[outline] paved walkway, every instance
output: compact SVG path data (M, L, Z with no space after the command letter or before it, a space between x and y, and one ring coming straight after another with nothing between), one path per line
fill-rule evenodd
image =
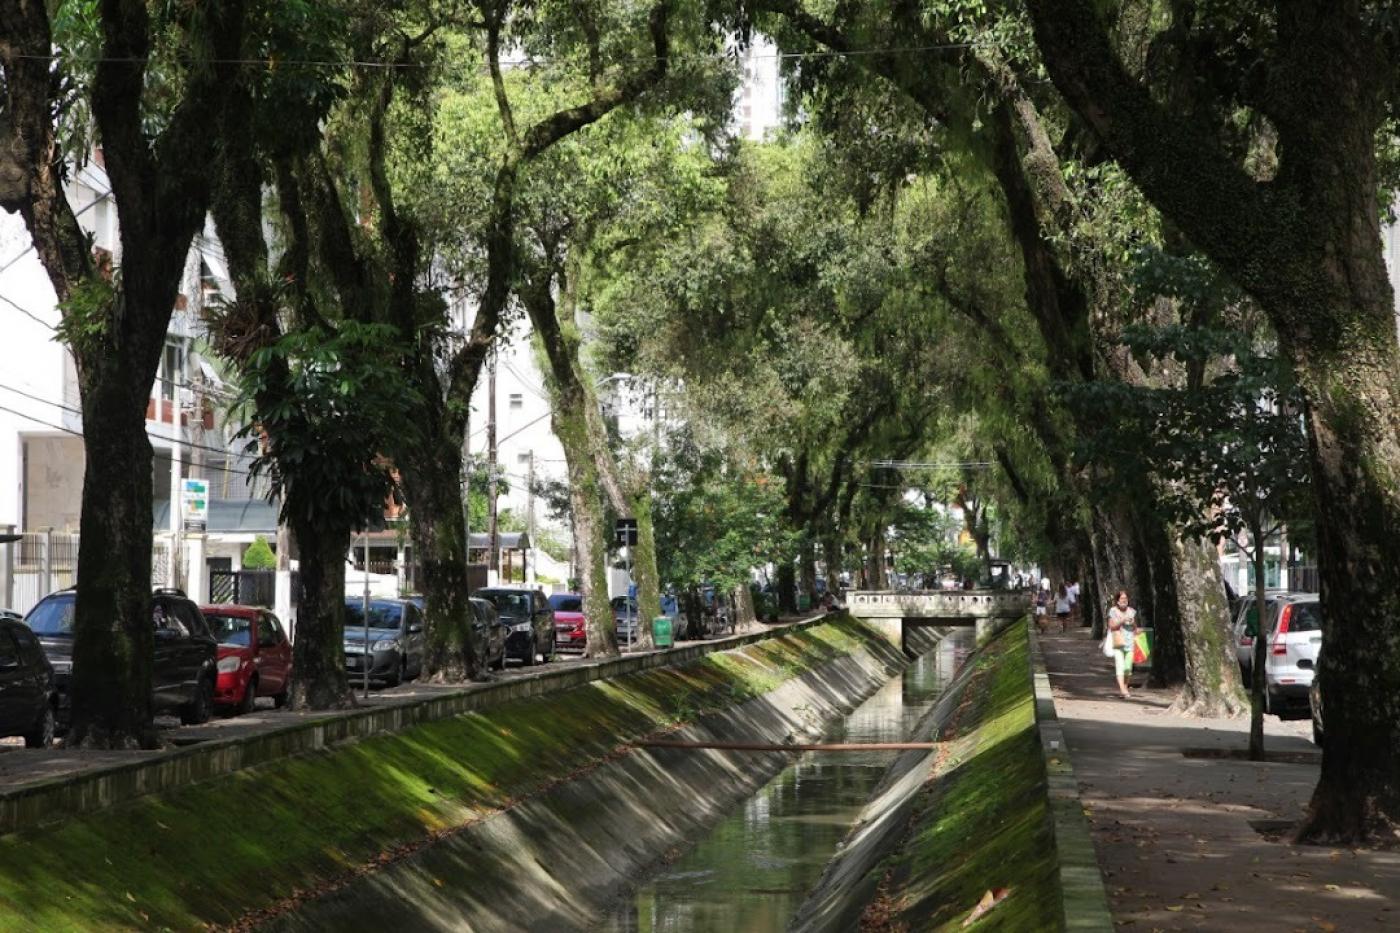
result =
M1165 692L1138 687L1132 700L1118 699L1110 664L1083 630L1045 636L1040 641L1109 896L1116 926L1127 930L1298 931L1400 930L1400 853L1290 845L1287 827L1301 819L1318 774L1320 753L1310 742L1310 722L1266 717L1266 750L1285 754L1287 762L1259 762L1206 756L1247 747L1248 720L1195 720L1166 713L1171 699Z
M29 783L164 755L170 748L270 731L307 719L321 719L348 714L354 710L293 712L289 710L275 710L269 698L258 699L256 709L248 714L233 716L216 714L207 724L183 727L175 717L158 717L155 723L166 749L126 751L70 750L57 745L47 749L25 749L21 738L0 739L0 791L6 791ZM471 689L470 685L436 685L412 681L396 687L379 689L372 686L368 698L356 690L358 709L398 704ZM500 681L537 676L562 666L594 666L608 659L584 659L576 654L560 653L555 662L529 667L510 661L505 670L492 675ZM810 616L785 618L776 625L758 624L737 634L782 627L803 621ZM726 636L705 640L678 640L675 647L724 641Z

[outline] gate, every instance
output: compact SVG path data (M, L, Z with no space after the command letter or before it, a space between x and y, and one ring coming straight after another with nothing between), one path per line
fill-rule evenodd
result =
M274 609L275 601L275 571L265 570L245 570L239 571L210 569L209 574L209 590L211 603L233 603Z

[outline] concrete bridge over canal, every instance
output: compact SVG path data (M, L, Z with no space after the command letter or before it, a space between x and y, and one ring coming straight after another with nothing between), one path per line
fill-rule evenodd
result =
M1029 592L1001 590L981 590L873 591L854 590L847 593L846 608L850 615L871 625L896 645L906 648L908 628L975 626L978 639L1029 613L1031 605Z

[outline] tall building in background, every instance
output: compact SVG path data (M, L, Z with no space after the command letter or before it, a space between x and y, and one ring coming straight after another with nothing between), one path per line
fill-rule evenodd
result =
M780 74L780 57L778 49L769 38L756 34L742 58L743 73L741 85L734 105L733 126L737 134L750 141L768 140L781 125L785 100L784 86Z

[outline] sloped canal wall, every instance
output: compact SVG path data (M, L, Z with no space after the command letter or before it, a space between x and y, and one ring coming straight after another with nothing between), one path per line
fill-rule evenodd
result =
M839 618L673 667L661 667L482 709L264 764L0 838L0 930L187 929L503 930L580 928L594 923L610 898L669 847L691 837L783 767L787 755L630 748L626 743L660 732L674 738L786 741L813 736L908 663L904 656L860 623Z

